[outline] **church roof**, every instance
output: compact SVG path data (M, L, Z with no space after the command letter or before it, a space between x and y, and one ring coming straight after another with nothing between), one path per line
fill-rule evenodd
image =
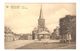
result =
M50 33L46 31L42 31L42 32L37 33L39 34L50 34Z

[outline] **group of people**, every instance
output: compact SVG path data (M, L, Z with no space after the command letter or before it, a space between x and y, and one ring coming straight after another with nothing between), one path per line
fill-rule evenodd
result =
M67 33L67 34L63 36L62 41L62 42L67 43L71 43L72 38L70 33Z

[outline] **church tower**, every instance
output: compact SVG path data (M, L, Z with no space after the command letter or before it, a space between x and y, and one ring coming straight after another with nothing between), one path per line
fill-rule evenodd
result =
M38 21L38 25L37 29L33 31L33 39L36 39L34 40L39 39L37 40L44 39L49 39L50 38L50 34L48 29L46 28L45 23L45 19L43 17L42 7L41 5L40 12L40 13Z
M44 31L45 27L45 19L43 17L42 7L41 5L40 13L38 21L38 32L40 32Z

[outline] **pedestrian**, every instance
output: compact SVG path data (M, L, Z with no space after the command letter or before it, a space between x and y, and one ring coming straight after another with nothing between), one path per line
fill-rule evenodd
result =
M67 39L68 43L71 43L71 38L72 40L71 35L69 32L67 35Z

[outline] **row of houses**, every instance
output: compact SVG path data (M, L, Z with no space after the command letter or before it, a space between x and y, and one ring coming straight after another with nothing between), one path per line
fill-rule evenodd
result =
M7 42L11 41L15 41L19 39L20 37L20 35L13 32L10 28L10 27L5 26L4 37L5 41Z
M24 34L22 33L18 34L13 32L10 28L10 27L5 26L4 31L4 39L7 43L8 42L19 40L32 40L32 36L33 38L32 34L28 33Z
M26 34L22 34L19 39L20 40L32 40L32 34L28 33Z

